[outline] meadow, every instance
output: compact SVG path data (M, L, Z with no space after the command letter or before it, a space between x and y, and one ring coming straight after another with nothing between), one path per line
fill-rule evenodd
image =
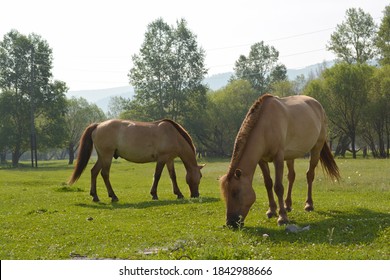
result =
M218 178L225 173L229 164L228 160L200 160L201 164L206 162L200 187L200 198L190 199L188 187L185 183L185 171L181 161L175 162L179 186L185 198L178 201L173 193L170 180L166 168L161 178L158 189L159 201L153 201L149 193L155 164L135 164L115 159L111 169L111 181L114 189L119 198L119 202L111 203L100 175L97 189L101 202L95 204L89 195L90 175L89 170L94 162L93 158L77 184L69 187L66 182L74 168L63 161L40 162L38 169L31 169L26 162L24 167L13 169L4 166L0 167L0 259L25 259L29 260L50 259L163 259L167 260L186 259L296 259L300 260L313 259L390 259L390 160L358 159L336 159L343 179L338 183L332 182L323 174L321 167L317 167L313 193L315 212L305 212L303 208L306 195L305 173L308 165L308 159L300 159L295 162L297 175L293 196L293 211L289 213L290 222L300 227L310 226L309 230L296 233L287 232L284 226L278 226L275 218L268 219L265 214L268 208L268 202L260 171L256 172L254 183L257 199L246 219L244 228L235 230L225 227L225 205L220 195Z

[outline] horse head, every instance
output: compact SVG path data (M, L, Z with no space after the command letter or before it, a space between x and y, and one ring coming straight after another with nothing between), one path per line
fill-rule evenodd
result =
M226 225L230 227L236 228L244 226L244 221L252 205L256 199L256 195L252 187L252 183L250 177L245 175L241 169L236 169L233 176L224 175L220 180L220 185L222 194L225 200L226 206Z
M201 170L205 165L206 164L197 166L188 170L187 169L186 181L189 186L191 194L191 198L195 198L199 197L199 187L200 181L202 177Z

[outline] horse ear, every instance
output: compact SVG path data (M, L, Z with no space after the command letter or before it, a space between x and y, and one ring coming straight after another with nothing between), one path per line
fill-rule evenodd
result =
M242 174L242 170L240 169L236 169L234 173L234 175L238 180L240 178Z
M203 165L198 165L199 170L200 170L207 164L201 164Z

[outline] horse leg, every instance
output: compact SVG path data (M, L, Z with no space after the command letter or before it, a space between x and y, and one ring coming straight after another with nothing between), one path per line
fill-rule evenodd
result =
M99 158L91 170L91 183L90 194L93 198L94 203L95 202L99 202L99 199L97 194L96 185L97 177L99 173L102 168L101 164Z
M283 177L284 163L284 159L283 154L278 154L276 158L274 159L275 173L275 179L274 190L278 198L279 209L279 213L278 224L279 225L287 224L289 222L288 220L287 213L284 207L283 194L284 196Z
M116 202L119 200L115 193L114 192L109 179L109 175L111 164L112 159L110 156L110 160L104 163L102 169L101 174L105 183L109 198L110 196L112 201L112 202Z
M178 196L176 197L179 199L183 199L184 197L179 188L177 182L176 175L174 167L174 162L175 161L171 160L166 163L172 183L173 189L173 193Z
M294 184L296 174L294 168L294 160L287 160L288 174L288 180L289 182L287 196L285 202L285 207L286 211L291 212L292 208L292 194L293 182Z
M154 175L154 178L150 193L152 195L152 199L154 200L158 200L157 191L157 186L161 176L161 174L165 165L165 162L157 162Z
M264 179L264 183L266 188L269 202L269 209L266 213L267 217L270 218L274 216L276 216L276 212L277 206L274 198L272 186L273 187L272 177L271 179L268 163L260 160L259 165L262 171Z
M313 211L314 209L312 195L312 185L315 175L315 169L318 163L320 156L320 149L317 149L313 148L311 152L310 162L309 164L309 168L306 174L307 180L308 189L307 190L307 197L304 210L308 211Z

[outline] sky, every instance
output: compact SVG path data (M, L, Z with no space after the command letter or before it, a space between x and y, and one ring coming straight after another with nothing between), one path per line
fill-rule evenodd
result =
M171 25L176 25L176 21L182 18L186 19L189 28L197 37L198 46L204 48L206 55L205 60L208 76L233 70L234 64L241 54L248 55L250 46L263 40L266 45L274 46L279 52L279 61L289 69L298 69L335 58L334 54L326 49L330 36L335 30L336 26L345 20L345 13L348 8L361 8L372 16L376 24L380 24L385 6L390 5L389 1L381 0L330 0L326 1L314 0L226 0L222 1L202 0L191 1L177 0L91 0L0 0L0 41L10 30L15 29L24 34L36 33L46 40L53 51L53 78L65 82L71 91L113 88L129 85L128 72L133 67L131 56L139 53L148 24L161 17L166 22Z

